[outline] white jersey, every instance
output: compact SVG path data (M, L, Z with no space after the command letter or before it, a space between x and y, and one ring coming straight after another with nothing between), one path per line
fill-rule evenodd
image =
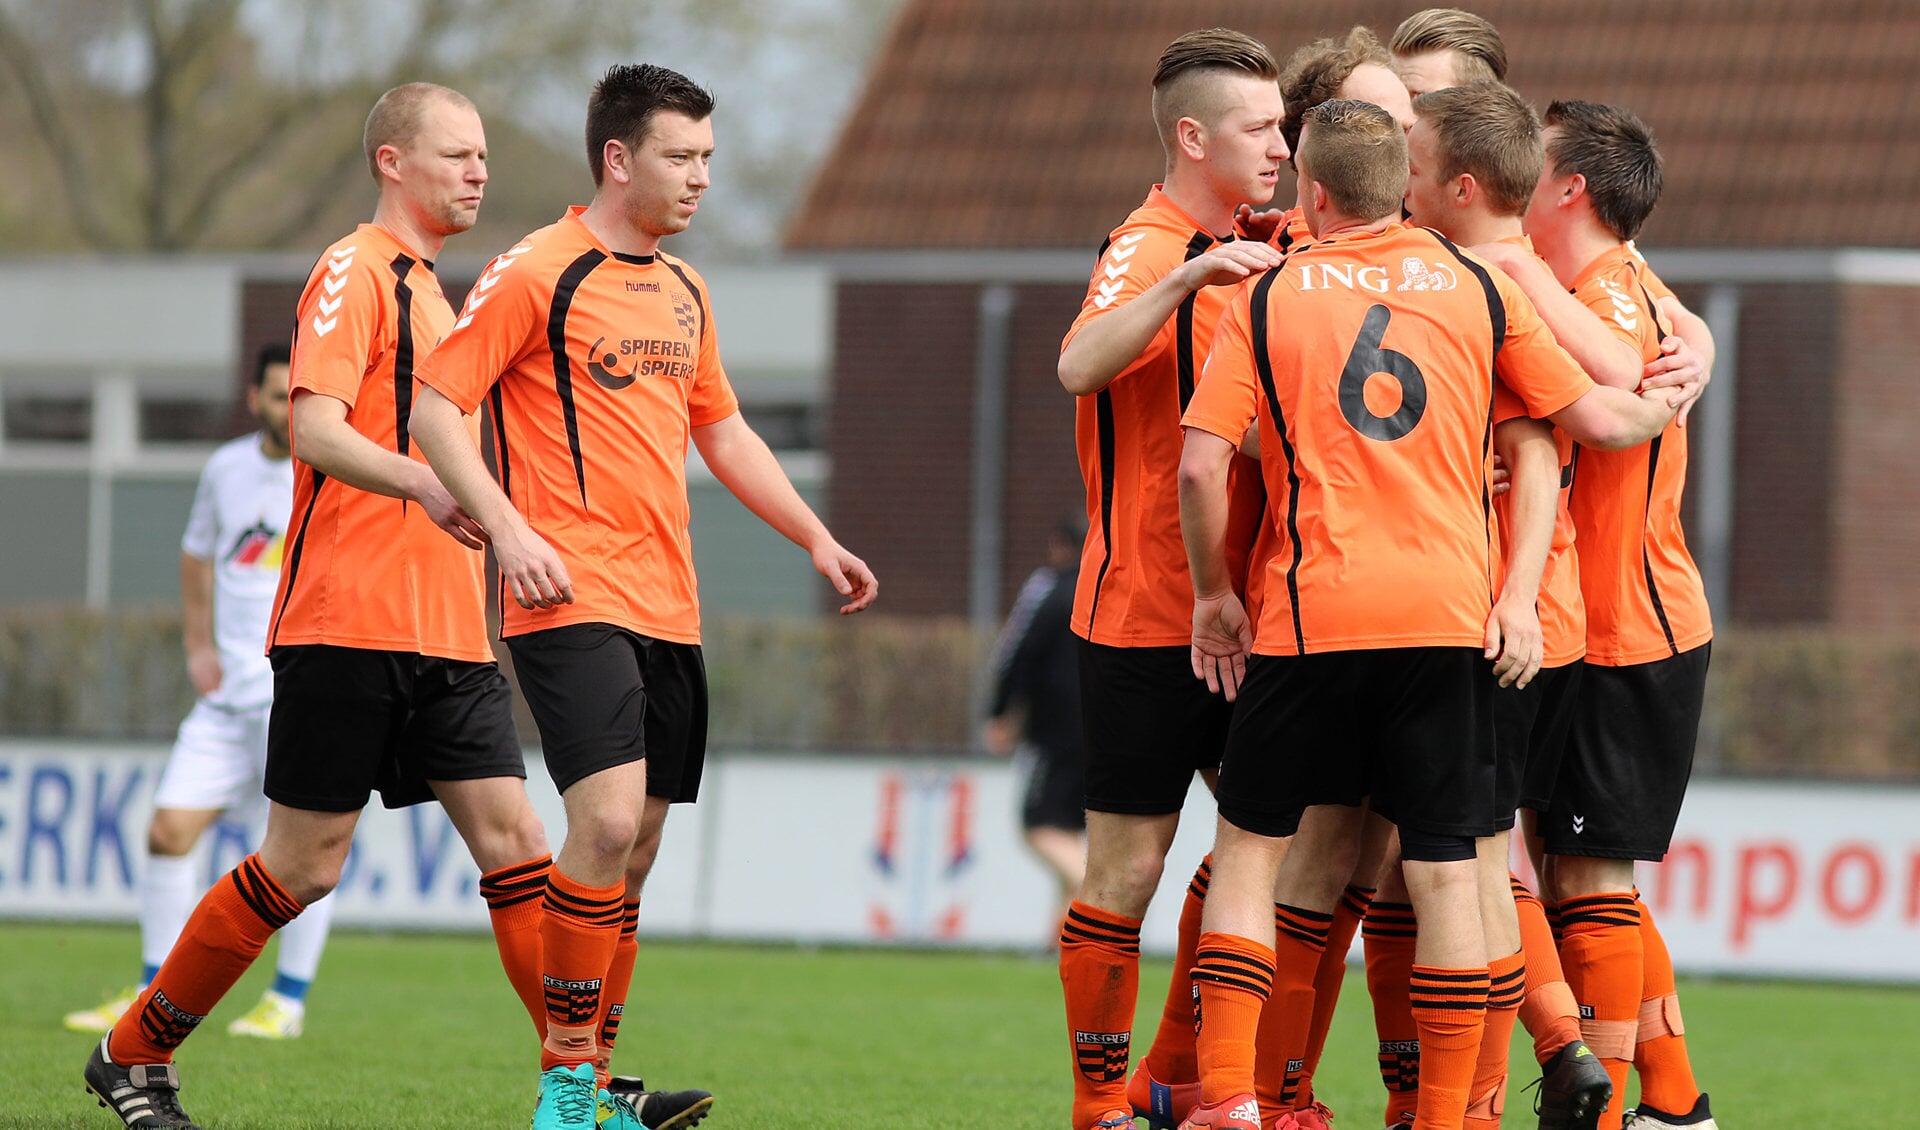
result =
M217 449L201 475L181 547L186 554L213 563L213 633L223 673L221 685L205 699L212 705L235 710L258 707L271 701L273 674L264 651L280 568L293 491L293 469L291 459L269 459L262 451L259 433L232 440Z

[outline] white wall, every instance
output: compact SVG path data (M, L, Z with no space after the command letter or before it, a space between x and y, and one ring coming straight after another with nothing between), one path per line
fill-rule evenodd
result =
M1017 842L1017 781L1005 763L896 761L866 758L726 755L710 762L701 804L675 808L643 912L642 931L648 934L848 943L1038 946L1052 934L1050 884ZM1702 781L1693 787L1669 863L1643 869L1641 884L1682 971L1920 981L1920 790ZM0 740L0 916L133 921L146 811L164 750L148 746L52 745ZM389 813L375 806L364 818L337 916L342 924L405 928L486 928L475 870L437 805ZM1151 951L1170 952L1184 885L1212 838L1211 802L1196 788L1142 939ZM559 805L537 757L530 762L530 791L557 844L561 828ZM233 864L244 848L230 836L219 844L208 878Z

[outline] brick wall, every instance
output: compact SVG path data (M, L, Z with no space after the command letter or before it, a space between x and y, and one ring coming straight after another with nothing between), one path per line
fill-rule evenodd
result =
M1829 285L1746 286L1742 291L1734 464L1735 492L1729 585L1731 610L1714 610L1718 624L1776 625L1824 622L1829 616L1834 570L1830 499L1834 487L1835 445L1834 393L1840 306L1837 289Z
M837 294L832 394L825 439L833 461L828 492L828 519L841 542L869 563L881 584L881 610L891 615L964 614L967 608L974 364L978 292L967 285L841 284Z
M1916 458L1916 439L1920 437L1920 378L1916 372L1915 327L1920 325L1920 288L1849 286L1840 291L1836 357L1840 359L1832 392L1835 436L1829 527L1834 557L1829 573L1831 618L1837 628L1868 632L1911 632L1920 628L1920 482L1920 458ZM1790 557L1779 564L1782 569L1795 568Z
M1009 362L1007 466L1005 473L1002 609L1007 609L1023 580L1045 560L1049 534L1062 517L1085 514L1085 496L1075 451L1075 400L1058 382L1057 367L1061 340L1081 305L1085 286L1034 286L1017 287Z

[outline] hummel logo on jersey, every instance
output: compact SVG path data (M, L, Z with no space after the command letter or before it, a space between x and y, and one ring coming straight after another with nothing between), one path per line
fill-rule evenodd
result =
M1573 831L1576 835L1583 834L1585 821L1583 816L1576 815L1572 817L1572 827Z
M1104 279L1096 283L1095 305L1105 310L1115 302L1123 285L1122 280L1132 267L1131 261L1146 233L1135 233L1118 238L1109 250L1107 260L1102 269Z
M1442 291L1453 290L1457 285L1457 276L1453 270L1444 264L1430 264L1417 256L1407 256L1402 261L1403 281L1397 289L1401 291Z
M523 242L496 257L476 282L468 297L462 316L456 322L454 328L459 330L470 324L474 314L485 302L505 271L521 256L531 250L531 245Z
M347 246L333 251L328 257L327 270L321 281L326 295L318 299L319 314L314 316L310 324L316 335L324 337L337 326L338 319L337 312L344 300L338 296L345 287L347 280L347 272L352 265L355 247Z
M1639 308L1631 298L1608 281L1601 279L1601 284L1613 306L1613 320L1624 330L1631 332L1637 330Z
M1257 1101L1253 1099L1249 1099L1229 1112L1229 1117L1246 1121L1257 1125L1260 1121L1260 1116Z

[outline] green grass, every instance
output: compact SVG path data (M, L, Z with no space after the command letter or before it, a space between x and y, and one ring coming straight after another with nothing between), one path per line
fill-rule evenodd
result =
M1063 1129L1070 1089L1057 977L1052 961L1005 955L643 944L616 1067L668 1086L707 1086L720 1098L705 1128ZM181 1051L186 1107L210 1129L523 1127L530 1112L536 1064L531 1027L505 983L485 936L390 936L343 932L335 936L311 996L307 1036L284 1045L230 1039L223 1025L254 1002L270 975L270 953ZM1694 1063L1727 1130L1920 1126L1920 1089L1911 1061L1920 1044L1920 992L1880 988L1690 981L1682 985ZM59 1027L61 1013L93 1003L131 979L138 941L129 927L0 924L0 1127L112 1127L113 1119L82 1092L79 1076L91 1039ZM1371 1130L1381 1108L1364 983L1347 985L1317 1085L1346 1130ZM1166 963L1148 962L1142 976L1142 1017L1150 1029L1168 976ZM1516 1085L1507 1126L1532 1126L1519 1086L1535 1075L1524 1049L1516 1043Z

